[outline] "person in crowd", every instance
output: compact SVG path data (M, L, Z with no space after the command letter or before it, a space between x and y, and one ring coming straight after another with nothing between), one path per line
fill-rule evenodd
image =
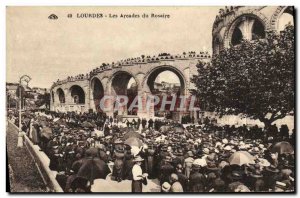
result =
M143 160L140 156L138 156L133 159L134 165L132 169L133 180L132 181L132 191L133 193L138 192L142 192L142 189L143 181L147 180L146 175L142 173L141 165Z
M148 122L148 128L151 129L153 128L153 123L154 123L151 117Z
M183 168L182 164L177 164L176 168L176 172L175 173L177 174L178 178L178 183L179 181L182 187L184 192L187 192L188 190L188 178L183 172Z
M182 185L181 184L178 180L179 180L177 175L174 173L172 173L170 177L170 183L172 184L171 187L170 192L174 192L172 193L179 192L184 192L183 189Z
M142 120L142 128L145 129L147 122L147 121L144 117Z
M66 192L82 192L89 191L89 185L92 184L94 178L87 167L83 172L82 167L92 159L97 159L97 167L105 165L110 167L112 171L111 182L122 182L127 179L132 180L132 187L134 192L142 192L141 183L147 182L144 172L149 174L149 179L159 179L162 192L173 192L180 185L183 192L224 192L249 191L253 192L278 191L293 191L295 187L295 156L293 148L295 141L295 130L289 135L290 129L284 125L278 128L274 124L267 129L263 129L256 125L252 126L241 126L217 125L207 117L202 120L200 125L183 125L176 121L165 119L135 119L137 126L133 128L126 127L126 123L111 124L111 119L104 113L47 112L43 113L27 112L22 115L22 119L26 119L29 124L23 124L24 130L29 132L29 137L33 143L39 145L50 160L49 168L58 172L59 182ZM239 151L247 152L255 160L248 163L237 165L229 158ZM274 145L283 140L291 145L287 150L276 149ZM7 116L18 125L18 115L16 111ZM102 169L96 169L97 176L105 179L108 174L102 174ZM129 136L140 140L131 143L126 141ZM78 176L89 179L90 184L86 183L83 178L75 180ZM193 121L186 116L185 122ZM91 155L91 148L93 157L87 157L87 154ZM143 127L139 130L139 121ZM77 170L81 170L79 176ZM72 186L73 179L75 182Z
M115 159L116 157L114 164L113 171L112 175L116 181L121 182L124 176L124 151L122 147L118 147L115 151Z
M190 192L204 192L205 190L205 186L206 180L205 176L201 173L201 166L194 164L193 163L191 174L190 172L189 183L189 188Z

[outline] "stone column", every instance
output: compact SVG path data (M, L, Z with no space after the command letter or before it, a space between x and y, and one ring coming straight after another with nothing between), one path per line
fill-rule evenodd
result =
M141 99L142 104L141 105L142 109L139 109L138 112L138 116L142 118L147 118L145 119L153 118L154 116L154 105L153 100L155 99L151 99L152 94L151 93L150 91L145 91L139 91L138 93L141 98Z
M255 19L252 19L248 17L243 17L243 20L238 27L242 33L244 39L251 40L252 40L252 28L255 21Z
M80 106L80 110L83 114L83 112L88 112L88 111L90 107L90 93L89 82L87 79L86 85L83 86L83 88L85 95L85 100L84 109L81 108L82 103Z

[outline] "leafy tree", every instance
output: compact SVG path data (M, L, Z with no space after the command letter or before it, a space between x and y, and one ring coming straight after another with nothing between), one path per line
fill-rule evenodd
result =
M294 51L294 26L287 26L285 30L279 33L271 32L267 32L265 39L255 40L250 41L244 40L239 45L222 50L218 55L215 55L209 63L199 62L198 66L198 75L194 75L192 79L196 86L194 92L198 97L203 106L208 110L217 112L220 116L231 114L235 115L240 114L254 119L258 119L265 124L266 129L276 120L283 118L288 114L294 111L294 104L295 94L294 96L295 76L294 70L295 64L294 60L295 56Z

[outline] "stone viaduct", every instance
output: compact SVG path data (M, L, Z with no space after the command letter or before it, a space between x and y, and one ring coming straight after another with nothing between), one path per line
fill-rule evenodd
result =
M180 94L188 97L190 94L190 89L194 88L194 86L191 82L192 75L196 74L197 70L196 66L199 60L208 61L212 57L206 52L200 52L199 54L194 52L190 52L179 55L172 55L164 53L158 56L133 58L110 64L104 64L85 75L81 75L56 82L52 86L50 90L51 96L51 110L63 112L73 111L78 112L97 111L100 99L105 95L111 96L120 95L126 95L127 86L130 79L134 77L137 87L137 94L142 97L143 106L145 106L145 100L150 93L151 95L153 88L155 79L161 72L170 71L176 74L180 81ZM148 110L144 109L137 112L137 116L149 118L154 116L154 110ZM109 115L113 115L113 110L105 112ZM126 109L125 111L118 114L126 115ZM114 104L105 104L109 106Z

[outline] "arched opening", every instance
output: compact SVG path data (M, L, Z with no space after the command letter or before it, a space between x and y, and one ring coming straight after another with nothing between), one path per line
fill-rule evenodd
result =
M65 96L64 91L60 88L57 89L57 94L59 101L61 104L64 103L65 103Z
M221 50L221 42L219 38L217 36L214 41L214 52L215 54L219 54L219 53Z
M255 20L253 25L252 28L252 40L260 39L265 38L265 30L263 25L260 21L256 20Z
M286 8L283 12L278 19L278 31L280 31L284 30L287 25L294 25L294 14L293 7L290 6Z
M103 86L101 82L98 78L94 78L91 82L92 92L93 96L93 100L96 110L99 111L101 110L100 106L100 102L104 95L104 90Z
M231 42L233 46L240 44L243 38L243 36L241 30L239 28L235 28L235 29L233 33Z
M115 109L114 115L137 115L138 108L137 107L131 108L130 107L134 101L134 103L138 102L138 100L135 101L135 99L138 94L138 85L135 79L132 75L127 72L123 71L121 71L116 74L115 75L112 80L112 92L115 96L119 96L124 95L122 96L127 96L128 100L127 105L126 107L122 107L122 109L118 108ZM116 100L114 107L118 105ZM137 103L132 105L137 106ZM124 102L123 99L122 101L118 101L120 102Z
M84 91L81 87L77 85L73 85L70 89L72 100L73 103L78 104L85 104L85 95Z
M233 46L238 45L240 44L243 39L248 40L253 40L265 38L265 27L261 21L257 18L253 16L240 16L233 25L233 29L231 37L231 43Z
M154 115L157 117L162 117L179 120L179 114L176 109L180 107L180 95L184 95L185 89L185 85L184 80L182 74L178 71L172 68L168 67L163 67L155 70L150 74L147 80L147 84L152 94L156 96L160 99L158 104L154 105ZM162 103L163 99L167 101L175 101L174 109L171 108L171 104L164 105L163 109Z

